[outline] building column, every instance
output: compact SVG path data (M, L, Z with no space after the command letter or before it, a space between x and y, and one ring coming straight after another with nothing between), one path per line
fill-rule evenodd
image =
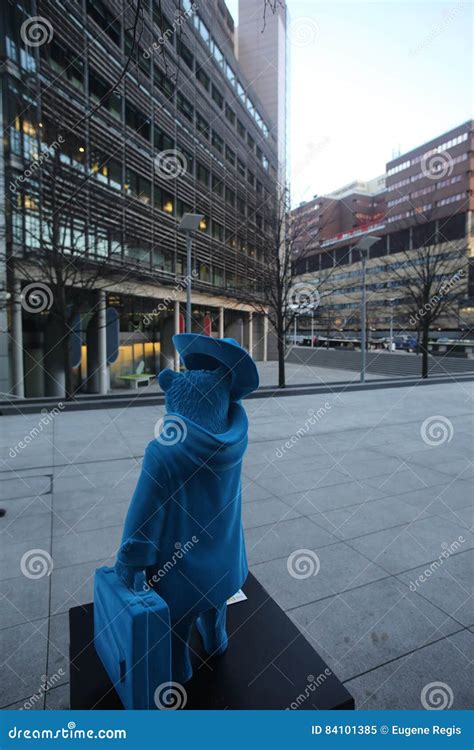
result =
M14 395L20 398L24 398L24 378L23 345L22 315L21 294L21 281L14 281L12 313L12 343L13 385L13 391Z
M253 355L253 312L249 312L249 339L248 341L249 353L252 357Z
M264 315L263 320L263 362L267 362L268 358L268 319L267 315Z
M180 330L180 303L176 299L174 307L174 335L179 334ZM174 353L174 370L179 373L180 370L180 359L178 353L175 348Z
M98 317L98 361L99 383L99 393L106 396L108 389L107 353L107 340L106 317L106 294L104 290L99 290Z
M224 307L220 307L219 309L218 328L218 334L219 338L224 338L225 333L224 318Z

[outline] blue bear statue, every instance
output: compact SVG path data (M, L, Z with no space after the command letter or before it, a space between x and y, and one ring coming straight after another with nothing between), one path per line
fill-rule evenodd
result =
M257 369L250 355L232 339L218 339L196 334L178 334L173 341L187 370L182 373L165 370L159 374L159 383L165 394L165 413L155 437L146 448L140 477L127 514L115 571L126 584L132 587L138 573L145 572L145 585L158 593L168 606L171 626L171 664L173 681L184 683L193 676L188 644L192 629L195 624L208 654L221 655L227 648L226 619L226 600L242 587L248 571L241 517L241 467L248 440L248 419L239 400L258 387Z

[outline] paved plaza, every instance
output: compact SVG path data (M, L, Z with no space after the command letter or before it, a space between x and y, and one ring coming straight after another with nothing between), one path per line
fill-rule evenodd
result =
M387 708L418 709L431 697L425 687L437 682L454 710L472 706L470 679L474 634L472 595L472 481L472 383L452 381L442 385L308 395L248 401L250 440L243 476L243 513L248 556L252 572L286 612L353 695L358 709ZM68 609L91 601L95 567L113 563L127 507L138 476L144 449L163 410L161 406L59 413L22 448L18 445L38 427L41 414L1 417L2 505L8 512L0 522L0 646L1 660L0 707L54 709L68 707ZM49 691L40 688L46 676L52 682ZM295 698L303 687L295 685Z

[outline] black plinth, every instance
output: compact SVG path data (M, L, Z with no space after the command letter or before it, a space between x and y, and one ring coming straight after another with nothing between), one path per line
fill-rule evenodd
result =
M211 659L204 654L198 634L192 640L194 674L192 680L186 684L187 702L185 709L195 710L236 709L283 709L290 707L303 710L326 709L354 709L354 702L352 697L286 615L253 576L249 576L243 589L248 599L228 606L228 622L229 648L223 656ZM123 709L122 705L95 651L93 643L93 604L70 608L70 696L72 709Z

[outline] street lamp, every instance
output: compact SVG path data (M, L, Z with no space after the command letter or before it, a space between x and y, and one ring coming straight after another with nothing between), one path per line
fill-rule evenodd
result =
M186 332L191 334L192 318L191 312L192 272L192 233L198 230L200 222L204 219L204 215L189 213L185 213L182 218L178 226L178 230L186 234L187 268L186 299Z
M394 351L393 350L393 303L395 302L395 298L389 298L390 312L390 352Z
M361 363L360 382L365 383L366 357L366 263L370 249L375 243L379 241L380 237L375 235L366 235L359 240L353 248L359 251L362 267L362 274L361 309Z

